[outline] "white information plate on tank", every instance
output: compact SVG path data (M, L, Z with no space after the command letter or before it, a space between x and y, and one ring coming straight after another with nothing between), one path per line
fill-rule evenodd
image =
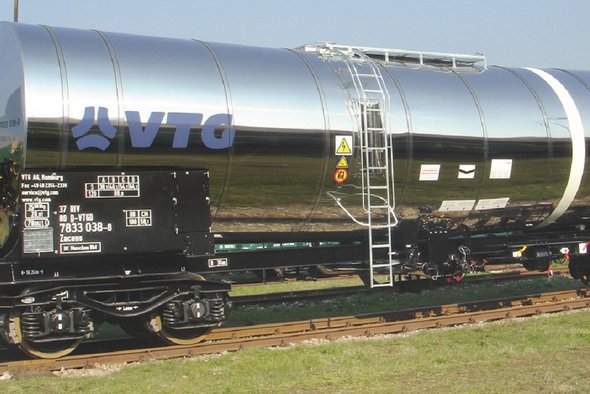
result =
M420 172L419 181L438 181L440 173L440 164L422 164L420 170Z
M490 179L510 179L511 175L512 163L512 159L492 159L491 166L490 175Z
M474 179L475 175L476 165L474 164L461 164L459 167L458 175L458 179Z
M506 198L484 199L480 199L477 204L475 208L475 210L484 210L497 209L501 209L506 207L509 201L509 197L504 197Z
M476 200L449 200L447 201L443 201L438 211L450 212L448 211L471 211L475 204Z

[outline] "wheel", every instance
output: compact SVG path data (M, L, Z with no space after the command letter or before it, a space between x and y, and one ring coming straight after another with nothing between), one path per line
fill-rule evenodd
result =
M160 315L153 318L150 322L153 328L157 330L157 335L166 343L176 345L193 345L202 341L205 335L211 331L212 327L203 327L195 328L177 329L166 327L162 324L162 319Z
M15 342L23 352L35 358L50 359L60 358L69 354L75 350L83 339L67 339L44 342L34 342L27 339L23 333L21 321L21 312L16 312L10 315L10 329L16 339Z
M211 311L206 311L205 303L195 295L187 295L181 296L170 301L153 313L147 324L147 328L166 343L176 345L193 345L202 341L204 336L211 331L213 325L219 325L225 317L225 307L227 303L227 294L225 292L217 294L208 294L212 297L209 301L215 300L216 304L209 304L209 308L213 309L215 313ZM205 324L211 324L211 326L199 327L191 327L207 320L203 319L205 313L218 314L219 320L210 321ZM183 273L178 276L178 279L195 281L197 283L205 280L201 276L189 273ZM185 325L188 327L181 327Z

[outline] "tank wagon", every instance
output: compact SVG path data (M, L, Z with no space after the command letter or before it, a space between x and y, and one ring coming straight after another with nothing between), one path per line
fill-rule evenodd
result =
M392 285L394 275L419 271L433 277L459 278L493 259L514 259L531 269L545 269L554 257L568 255L572 274L588 283L590 267L586 251L590 238L586 226L590 218L588 144L590 129L590 72L488 66L483 56L368 48L322 43L291 49L275 49L7 23L0 23L0 332L3 339L36 357L57 357L69 353L104 321L116 322L131 333L153 333L172 343L191 344L223 321L229 308L228 284L205 279L210 273L304 265L355 266L371 286ZM376 273L386 273L390 280L377 283ZM241 246L254 244L265 246L249 250Z

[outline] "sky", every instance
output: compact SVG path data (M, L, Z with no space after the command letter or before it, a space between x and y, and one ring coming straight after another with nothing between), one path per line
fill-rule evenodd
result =
M260 46L293 48L306 43L325 41L358 46L472 54L479 53L486 55L488 63L510 66L556 67L570 69L590 69L590 49L587 44L590 33L590 0L584 0L346 0L135 0L20 0L19 22L168 37L193 38L208 41ZM14 0L0 0L0 20L13 21Z

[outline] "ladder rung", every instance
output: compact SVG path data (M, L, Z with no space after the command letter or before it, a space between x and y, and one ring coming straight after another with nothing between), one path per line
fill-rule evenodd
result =
M372 284L372 288L388 287L392 287L393 286L393 282L387 282L383 283L374 283Z
M363 89L362 92L365 93L378 93L382 94L385 92L381 89Z
M388 186L386 185L379 185L375 186L369 186L368 189L373 190L384 190L388 188Z
M365 149L369 151L380 151L385 152L387 151L387 147L366 147Z
M385 111L384 109L378 108L365 108L365 111L370 112L379 112L384 113Z
M371 247L374 248L387 248L389 247L389 243L385 243L387 244L371 244Z
M386 205L380 205L378 206L371 206L371 208L376 209L387 209L390 207Z
M379 167L369 166L371 167L367 167L367 170L371 171L372 170L385 170L388 168L384 166L383 167Z
M384 134L385 130L384 128L374 127L368 127L364 130L366 131L381 132L383 132Z

